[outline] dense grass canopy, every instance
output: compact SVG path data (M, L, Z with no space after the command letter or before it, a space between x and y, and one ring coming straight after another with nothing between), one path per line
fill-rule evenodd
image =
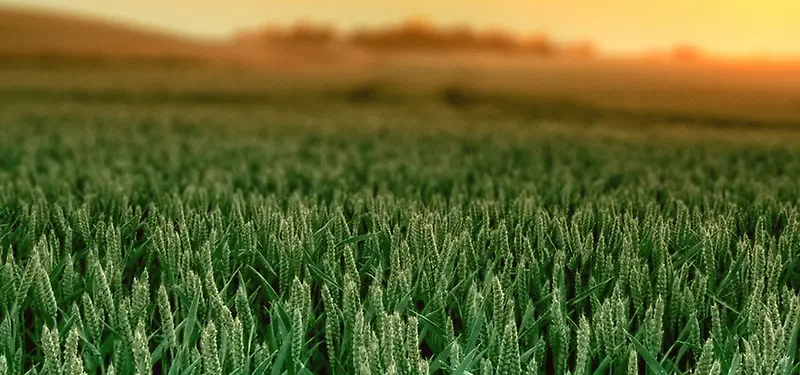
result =
M282 123L217 126L208 120L122 115L115 119L87 116L42 116L6 123L6 134L0 138L0 374L147 374L157 371L164 374L549 374L636 373L721 374L798 374L800 222L800 151L774 146L615 140L515 131L488 138L457 133L427 134L390 130L358 131L354 118L303 118L296 121L310 126L278 130Z

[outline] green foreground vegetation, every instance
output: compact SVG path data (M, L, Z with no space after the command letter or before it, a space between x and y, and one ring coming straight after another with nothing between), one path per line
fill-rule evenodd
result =
M403 123L402 117L359 119L322 111L319 117L297 119L297 128L271 121L241 125L231 116L210 120L198 115L179 121L164 114L132 110L115 117L80 114L3 117L0 140L0 375L11 374L465 374L699 374L784 375L799 373L798 333L800 326L800 151L782 146L613 140L512 130L487 137L456 131L440 135L415 132L447 117ZM394 130L374 125L383 121L402 123Z

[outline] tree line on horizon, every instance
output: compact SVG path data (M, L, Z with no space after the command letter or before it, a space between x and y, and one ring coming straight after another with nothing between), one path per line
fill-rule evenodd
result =
M289 26L268 26L236 33L235 39L239 42L256 45L311 46L346 44L376 52L391 52L417 50L456 52L478 52L523 53L545 56L568 55L590 58L598 54L598 47L592 41L579 41L567 43L560 43L543 32L525 36L499 29L478 30L466 25L447 27L440 26L420 18L412 18L398 24L378 27L362 27L344 31L330 24L317 24L306 21L299 21Z

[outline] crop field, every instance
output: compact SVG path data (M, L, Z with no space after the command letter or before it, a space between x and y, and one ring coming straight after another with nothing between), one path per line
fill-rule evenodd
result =
M215 98L159 98L125 104L130 97L18 95L11 91L0 117L0 374L304 374L401 375L434 374L620 374L787 375L800 373L800 152L796 130L665 125L659 129L594 117L559 117L561 125L492 107L461 108L389 102L334 101L297 104L210 103Z

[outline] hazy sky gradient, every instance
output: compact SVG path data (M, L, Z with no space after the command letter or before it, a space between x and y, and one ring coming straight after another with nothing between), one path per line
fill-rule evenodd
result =
M269 23L289 23L298 19L331 22L344 28L397 22L412 16L423 16L442 24L467 23L478 28L499 27L518 32L546 31L558 40L592 39L607 51L628 52L667 47L680 43L692 43L712 51L730 54L761 53L783 55L800 55L800 0L481 0L226 0L0 0L0 2L68 10L115 18L203 37L226 37L236 30Z

